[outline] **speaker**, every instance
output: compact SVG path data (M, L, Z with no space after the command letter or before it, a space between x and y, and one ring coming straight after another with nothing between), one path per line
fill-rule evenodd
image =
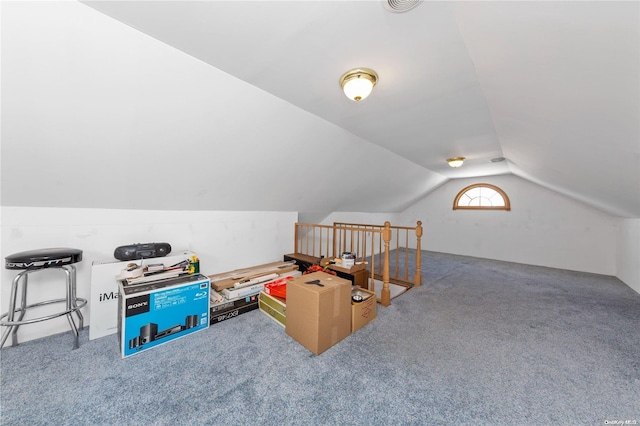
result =
M150 324L145 325L140 328L139 344L142 345L154 341L158 330L158 324L152 323L148 323Z
M147 243L143 244L137 243L134 244L117 247L114 252L114 257L119 260L123 261L127 261L139 259L144 259L158 257L163 257L167 255L171 252L171 245L167 243Z
M186 329L194 328L195 327L199 325L198 322L199 316L197 315L190 315L186 317L185 328Z
M136 336L129 341L129 349L134 349L140 346L140 336Z

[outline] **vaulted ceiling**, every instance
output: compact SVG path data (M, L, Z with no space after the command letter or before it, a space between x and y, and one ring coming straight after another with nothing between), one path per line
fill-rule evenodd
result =
M399 212L449 179L512 173L614 215L640 218L640 10L638 2L504 2L426 1L406 13L392 13L379 1L87 1L79 3L53 2L2 5L3 136L2 205L37 205L158 209L341 211ZM337 82L341 74L355 67L373 68L381 78L370 97L358 103L346 99ZM446 157L466 156L465 164L456 170L447 166ZM489 161L504 156L506 162Z

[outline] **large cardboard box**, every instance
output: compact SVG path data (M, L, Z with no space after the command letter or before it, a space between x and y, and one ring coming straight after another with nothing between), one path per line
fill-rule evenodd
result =
M282 298L268 294L265 292L261 292L259 295L259 309L269 317L284 328L286 325L286 300Z
M357 294L365 299L359 302L352 301L352 333L358 330L376 318L377 299L374 291L367 290L367 289L358 288L352 291L352 295Z
M286 316L286 333L315 354L318 355L345 338L351 333L351 282L342 278L322 272L317 272L297 277L287 283ZM316 285L306 283L318 280Z
M194 274L181 277L134 285L126 285L122 282L119 283L120 294L119 301L118 330L121 352L123 358L133 355L195 332L209 327L209 301L210 281L206 276L199 274Z
M118 321L118 282L116 278L127 265L133 262L140 264L140 260L130 261L122 261L108 260L106 261L93 261L91 271L91 292L89 316L89 336L90 340L117 333ZM143 265L158 263L170 266L189 259L197 254L191 251L176 251L165 257L151 258L142 260Z

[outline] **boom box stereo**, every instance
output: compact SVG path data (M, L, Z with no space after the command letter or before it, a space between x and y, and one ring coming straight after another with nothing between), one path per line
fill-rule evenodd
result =
M171 252L171 245L167 243L152 243L140 244L138 243L129 245L117 247L114 252L114 257L119 260L123 261L127 261L139 259L144 259L158 257L163 257L167 255Z

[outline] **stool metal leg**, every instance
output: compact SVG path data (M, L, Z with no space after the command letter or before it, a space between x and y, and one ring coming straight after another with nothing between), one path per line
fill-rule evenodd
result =
M72 331L74 338L73 349L79 348L79 334L78 329L72 316L74 310L75 302L74 282L73 278L75 270L71 270L66 267L60 269L62 269L65 273L67 277L66 279L67 283L66 296L66 306L67 312L66 316Z
M9 310L7 316L9 322L13 322L16 310L17 292L20 279L27 271L23 271L16 276L13 280L11 289L10 302ZM13 325L11 326L7 326L6 330L3 332L1 341L0 342L0 348L3 347L8 337L17 326ZM17 343L15 339L18 337L14 335L12 339L12 344L14 347Z
M78 300L77 295L76 289L77 291L76 280L76 269L75 265L67 265L66 268L70 268L71 272L71 280L72 278L71 287L72 291L71 296L72 307L78 317L79 321L78 329L82 331L84 327L83 324L83 316L77 304Z
M24 317L26 313L27 305L27 299L28 277L31 270L26 270L23 275L23 279L19 312L20 310L20 314L17 320L17 322L23 321ZM21 326L18 324L13 327L12 336L12 346L17 346L18 342L17 335L18 328Z

